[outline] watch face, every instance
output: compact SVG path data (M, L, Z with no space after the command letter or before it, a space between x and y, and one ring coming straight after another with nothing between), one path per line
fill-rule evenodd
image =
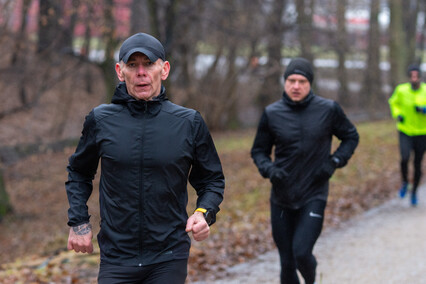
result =
M206 221L209 226L211 225L212 221L212 213L210 211L206 211L208 212L204 213L204 216Z

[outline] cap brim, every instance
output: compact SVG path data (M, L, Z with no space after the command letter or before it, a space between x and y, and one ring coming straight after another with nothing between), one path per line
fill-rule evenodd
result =
M144 54L149 58L151 62L155 62L157 61L159 57L158 57L153 53L147 49L139 47L130 50L124 55L122 59L124 63L127 63L128 60L131 55L137 52L143 53Z

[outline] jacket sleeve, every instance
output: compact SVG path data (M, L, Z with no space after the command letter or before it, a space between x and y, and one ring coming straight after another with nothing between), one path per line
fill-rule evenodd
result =
M388 101L389 104L392 117L395 119L400 115L401 115L401 109L399 105L399 86L397 86L394 91L392 95Z
M88 222L90 218L88 211L87 202L93 190L93 184L92 182L96 173L99 160L98 149L96 144L95 123L93 109L86 118L83 129L82 134L75 152L69 159L69 163L67 167L68 175L68 179L65 184L68 199L70 208L68 210L68 226L76 226Z
M359 140L359 135L355 127L349 120L344 113L341 107L334 101L333 109L334 109L333 129L332 133L340 140L340 145L333 154L333 156L339 157L340 161L339 168L345 166L353 154L358 144Z
M189 177L189 183L193 186L197 193L197 207L205 208L213 213L213 225L216 213L220 210L219 206L223 199L225 185L225 181L220 160L218 155L212 138L206 124L199 113L197 111L194 120L195 129L194 146L194 155L192 167Z
M261 117L258 127L254 142L251 151L251 156L259 171L261 175L265 178L269 178L269 173L272 167L273 167L273 163L271 159L271 153L274 141L274 139L270 131L269 132L268 120L266 112L264 112Z

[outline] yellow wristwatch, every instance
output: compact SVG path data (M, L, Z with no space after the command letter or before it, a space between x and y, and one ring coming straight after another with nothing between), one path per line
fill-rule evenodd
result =
M202 212L206 221L209 226L213 223L213 215L212 211L206 210L208 209L201 208L197 208L194 212L194 213L197 212Z
M205 213L208 211L206 209L202 208L198 208L193 212L200 212Z

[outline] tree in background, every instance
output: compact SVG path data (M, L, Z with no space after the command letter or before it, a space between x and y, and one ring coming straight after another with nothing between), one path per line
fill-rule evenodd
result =
M376 115L381 113L377 111L380 106L380 102L384 100L382 96L382 76L380 68L380 33L378 20L380 4L380 0L370 0L370 21L368 37L367 59L366 64L366 69L364 73L364 82L361 94L362 100L361 98L362 105L367 106L370 117L377 118Z
M315 0L300 0L295 2L297 13L297 22L300 46L300 56L305 58L312 62L314 58L312 50L313 44L313 36L314 32L313 25L313 19L312 19L314 12L315 4Z
M58 49L64 46L60 46L65 42L61 38L63 34L61 29L57 27L61 27L60 20L62 15L61 10L63 7L60 2L52 0L39 0L38 32L37 51L39 53L44 53L45 57L53 53L58 52Z
M266 42L267 66L263 82L258 94L257 101L259 108L262 109L276 99L276 95L282 93L283 89L280 80L283 73L283 69L281 64L281 60L283 55L281 52L284 45L284 25L283 21L284 13L288 1L277 0L269 1L269 7L266 7L265 31L267 31L265 38Z
M110 102L114 93L115 87L118 81L116 75L115 69L115 65L116 61L114 55L118 45L119 45L119 40L116 34L116 20L113 14L114 0L103 0L103 15L102 38L104 45L105 55L103 60L100 64L100 66L104 76L104 80L106 87L106 94L107 102Z
M426 54L423 52L425 48L426 32L426 20L424 19L421 27L417 27L420 32L420 38L419 42L418 47L416 50L416 56L420 61L421 62L425 62L426 60L425 55L426 57ZM426 12L426 1L420 1L419 5L419 9L418 13L424 15Z
M347 0L337 0L336 19L337 17L337 29L335 51L336 49L338 63L337 72L336 74L339 85L337 97L337 100L342 106L347 107L350 105L348 84L348 80L347 71L345 65L346 60L346 56L349 50L347 39L346 20L345 16L345 12L347 8Z
M29 144L33 143L40 146L31 148L35 152L45 148L40 145L63 139L67 132L67 127L73 114L73 101L81 95L80 80L83 61L73 54L73 38L66 30L72 29L74 12L71 7L71 1L42 1L38 2L27 0L20 1L0 1L1 20L2 28L0 41L4 43L0 47L3 56L1 60L0 77L1 94L3 103L0 108L0 123L3 124L2 132L15 128L16 132L15 137L3 138L1 143L3 147L8 146L7 150L1 152L0 160L6 165L4 153L19 159L20 154L14 153L20 144ZM4 179L0 172L1 184L0 188L1 210L2 214L9 208L7 194L4 190ZM34 7L39 4L37 19L37 29L30 25L30 7ZM57 92L55 96L51 96L53 92ZM87 107L79 106L80 110Z
M2 221L3 217L7 214L12 211L12 206L10 202L8 194L6 190L5 184L3 176L3 172L1 168L0 169L0 222Z
M401 1L390 0L382 1L376 13L389 6L391 16L390 29L379 35L376 15L371 18L369 32L347 30L347 12L356 9L370 9L371 1L343 0L262 1L216 0L207 2L199 1L164 0L160 1L146 0L141 1L131 0L67 0L63 1L41 0L21 0L17 1L2 1L3 5L13 6L21 2L21 26L12 33L15 46L12 50L11 62L15 62L20 58L25 61L30 60L33 66L38 66L37 60L28 49L35 47L40 57L44 54L44 59L57 55L50 63L58 65L64 55L77 56L71 51L78 51L78 59L103 70L105 83L108 88L105 95L110 96L117 81L114 74L115 55L121 41L131 33L146 32L157 36L163 43L173 67L171 79L167 84L169 96L188 105L204 105L212 98L205 90L207 80L225 98L249 98L256 92L253 107L261 109L275 98L281 91L281 76L284 69L283 57L302 56L313 61L319 57L336 60L338 67L333 69L332 79L339 81L339 87L332 95L345 106L350 106L350 99L363 96L374 99L375 93L380 97L380 91L372 90L377 79L357 79L359 84L366 85L360 93L349 92L348 85L356 79L348 74L345 64L348 59L363 60L371 66L378 66L372 61L381 57L380 43L386 44L383 38L389 38L391 73L390 77L391 87L405 78L406 65L422 56L423 40L419 41L416 32L423 30L418 15L424 11L424 1L417 0ZM28 85L35 77L26 70L17 72L22 83L18 88L22 106L31 107L52 87L44 82L51 82L56 74L48 65L42 72L38 71L36 87ZM205 107L206 117L211 117L216 128L222 129L241 124L237 115L242 105L222 109L221 123L216 122L216 107ZM27 34L28 7L39 2L39 11L37 36ZM261 82L262 86L243 91L243 81ZM85 68L86 89L92 92L93 76ZM250 62L254 62L257 57L260 68L250 74ZM215 103L225 105L234 103L217 95ZM366 110L371 106L363 105L373 103L367 100L358 107ZM237 85L230 87L230 78L235 79ZM91 52L104 55L94 59ZM327 22L325 26L318 27L325 18ZM372 74L374 69L367 67L366 71ZM84 34L75 34L83 28ZM235 55L235 61L230 58L231 53ZM128 10L127 15L119 12L124 10ZM348 40L353 40L352 44L348 46ZM0 35L5 34L5 27ZM375 75L383 74L380 70Z
M328 67L327 78L338 82L338 88L332 92L320 92L334 97L346 107L351 107L351 100L362 98L359 110L377 109L375 103L381 104L382 96L379 85L391 83L391 87L405 78L405 69L409 62L421 57L423 45L415 31L423 31L418 14L425 10L424 1L412 0L403 2L394 0L380 1L382 7L374 1L343 0L263 1L214 0L209 2L192 0L188 1L174 0L151 1L120 0L68 0L62 1L40 0L37 36L27 34L28 9L36 0L21 0L21 25L13 32L14 46L11 50L10 62L31 62L30 66L40 66L39 59L44 67L36 72L30 68L19 70L21 64L3 69L9 73L13 69L21 83L17 87L16 97L21 102L8 109L8 113L26 109L36 105L44 95L67 76L77 76L69 70L60 75L51 67L60 65L66 57L73 58L76 65L79 60L84 62L85 67L91 66L102 69L105 84L108 88L104 95L111 96L116 82L114 71L115 55L121 41L131 33L146 32L157 36L163 43L173 67L171 77L166 86L172 99L191 107L199 106L214 128L223 129L242 125L238 114L245 105L238 103L256 97L251 106L260 110L282 92L281 79L286 57L303 56L313 61L317 59L328 59L337 61L336 67ZM355 32L348 28L346 14L355 9L368 9L370 13L370 28ZM382 56L381 44L386 45L385 38L390 38L388 59L391 64L390 81L378 67ZM380 34L377 16L385 7L389 7L391 18L390 29ZM345 65L348 60L364 60L367 66L361 75L353 76L354 71L346 69ZM86 91L93 92L94 76L85 68ZM362 91L349 91L349 83L355 82L363 86ZM53 132L60 134L61 124L57 123ZM249 88L247 82L256 83L257 87ZM4 1L11 7L15 1ZM257 67L253 69L251 64L257 60ZM34 55L30 48L34 48L38 53ZM324 19L329 22L320 27ZM104 55L93 58L94 53ZM127 14L119 13L127 9ZM5 35L5 28L0 35Z
M403 14L404 32L406 40L405 42L407 46L407 63L410 64L415 62L420 63L416 57L417 42L417 27L418 21L420 2L424 2L424 0L405 0L403 6Z
M414 17L410 19L408 15L412 15L411 8L416 5L411 5L418 0L408 0L409 6L405 1L395 0L389 0L390 12L390 44L389 42L390 50L389 59L391 67L391 85L392 89L406 80L406 71L407 67L410 63L409 60L412 60L415 50L411 49L413 40L415 40L415 36L413 37L413 32L406 29L413 26L410 24L411 20L415 22L417 17Z
M130 30L129 35L132 35L136 33L142 32L146 32L146 30L149 25L147 19L149 19L150 15L147 10L145 5L143 5L143 1L132 0L130 8L131 12L130 19Z

